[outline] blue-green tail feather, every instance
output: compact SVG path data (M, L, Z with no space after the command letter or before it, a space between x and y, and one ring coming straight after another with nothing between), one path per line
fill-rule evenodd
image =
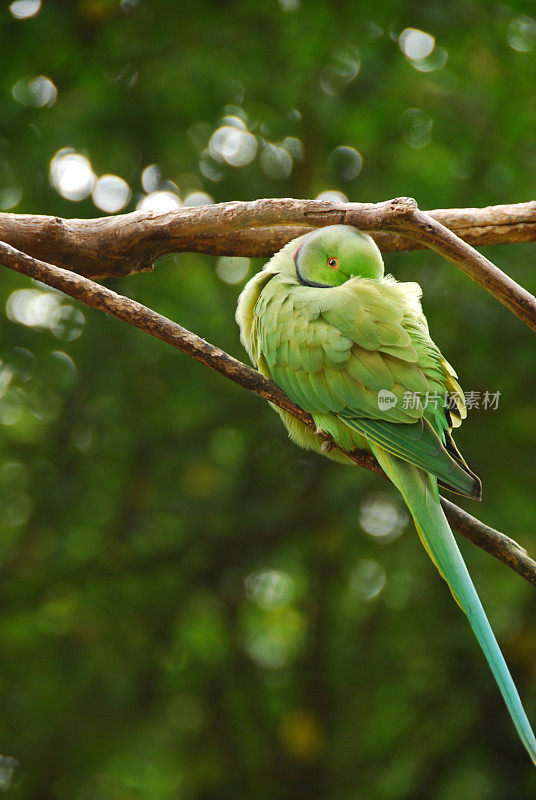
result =
M467 616L478 641L485 655L519 735L532 760L536 765L536 740L517 691L456 542L440 505L436 479L377 447L372 447L381 465L401 493L413 517L423 544L449 586L455 599Z

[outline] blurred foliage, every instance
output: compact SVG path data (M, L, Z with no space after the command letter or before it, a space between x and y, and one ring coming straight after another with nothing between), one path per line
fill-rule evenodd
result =
M159 342L5 270L1 281L0 359L0 752L19 761L7 794L27 800L195 800L230 799L491 800L534 798L536 779L468 626L420 545L395 492L365 471L346 469L295 449L267 405ZM162 0L19 0L1 5L0 204L4 210L86 217L112 210L276 196L312 197L336 191L355 201L377 201L403 194L417 197L422 208L479 206L534 198L536 162L536 5L527 3L288 0L166 2ZM387 256L387 265L399 278L420 280L433 336L457 368L466 391L501 391L498 411L474 409L456 439L484 482L485 501L467 508L536 552L535 513L534 351L529 331L488 295L430 252ZM109 282L117 289L140 300L243 358L233 317L238 290L259 265L183 254L161 260L154 272ZM470 544L461 544L532 719L536 720L536 632L534 592L525 582ZM532 292L536 291L532 245L489 248L491 258ZM0 787L7 788L14 763L0 760Z

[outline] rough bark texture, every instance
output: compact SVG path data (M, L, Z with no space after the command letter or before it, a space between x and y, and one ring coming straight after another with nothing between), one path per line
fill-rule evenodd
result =
M114 316L164 341L226 377L242 387L255 393L289 412L313 429L315 425L310 415L293 403L274 383L220 349L212 345L176 323L135 301L118 294L82 276L33 258L0 241L0 262L11 269L36 279L67 294L89 306ZM446 499L442 499L442 504L450 523L455 530L506 564L532 584L536 586L536 564L516 542L503 534L485 525ZM380 475L385 476L375 458L368 452L357 450L348 454L355 463Z

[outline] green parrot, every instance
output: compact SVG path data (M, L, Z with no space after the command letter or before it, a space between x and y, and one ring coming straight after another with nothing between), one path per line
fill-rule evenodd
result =
M340 449L330 449L323 432L345 451L359 448L371 451L401 494L412 515L422 543L466 615L486 657L523 744L536 765L536 740L515 686L440 504L438 485L467 497L481 498L481 484L454 444L451 431L466 417L464 397L455 372L432 341L420 303L421 289L417 283L401 283L385 273L381 254L373 239L352 227L339 224L318 229L289 242L246 285L239 298L236 315L242 341L253 363L297 404L312 415L318 429L315 433L282 409L276 408L295 443L347 464L353 463Z

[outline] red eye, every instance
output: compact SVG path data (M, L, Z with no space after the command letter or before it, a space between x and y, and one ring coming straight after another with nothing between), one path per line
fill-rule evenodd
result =
M338 267L338 258L334 257L330 257L332 258L328 258L327 262L328 266L332 269L337 269Z

